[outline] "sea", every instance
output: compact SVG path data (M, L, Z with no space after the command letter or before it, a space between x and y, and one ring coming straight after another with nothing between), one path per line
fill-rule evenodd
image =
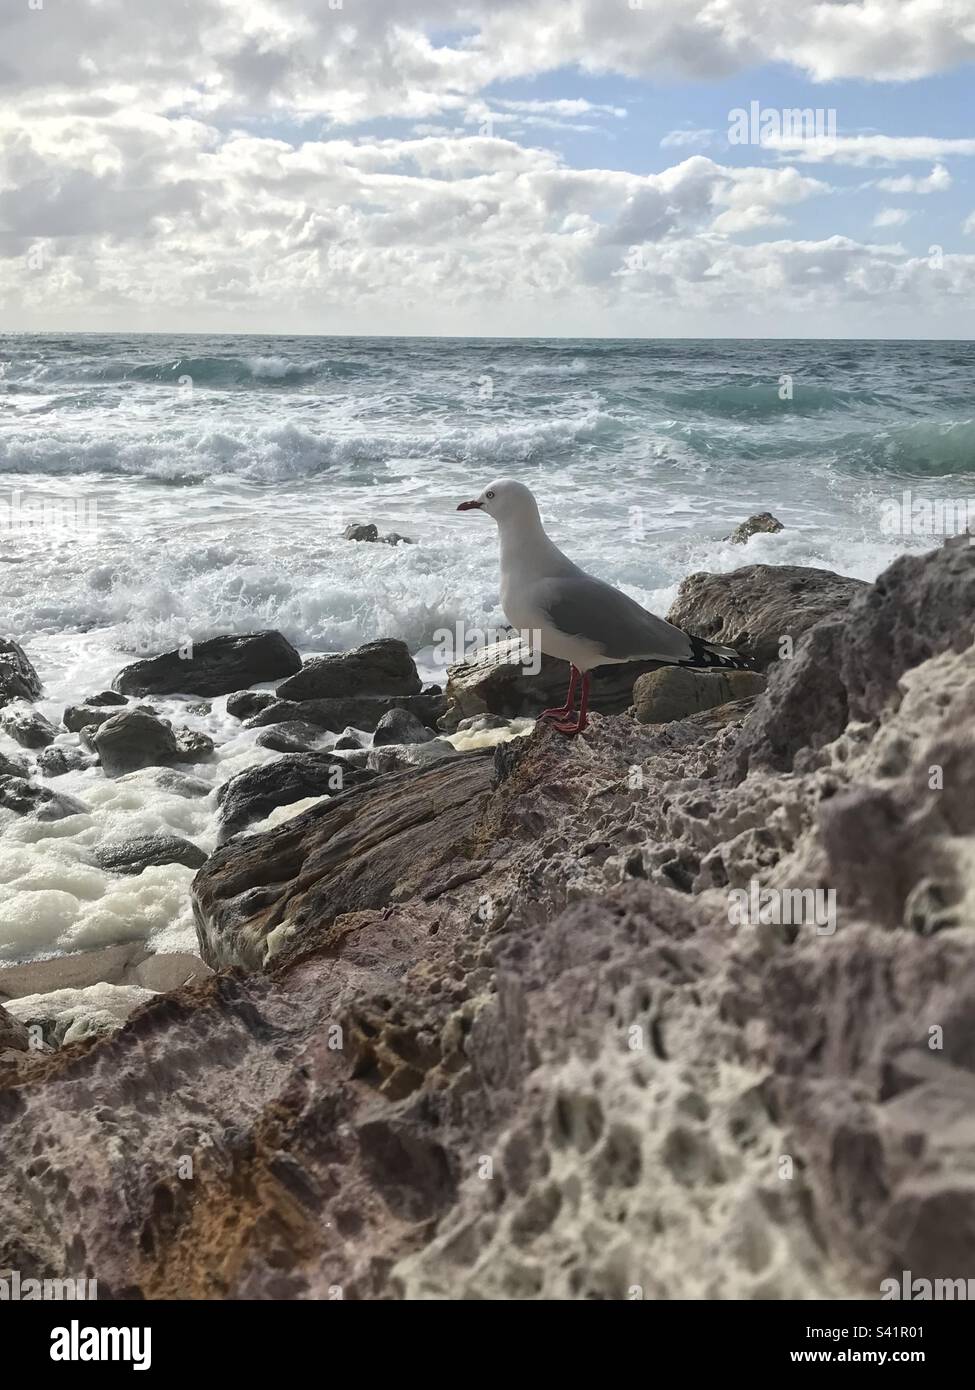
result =
M0 334L0 632L24 644L45 683L44 713L57 720L64 705L100 690L130 660L221 633L278 628L306 654L344 650L383 635L403 638L428 679L443 674L437 635L460 624L487 629L502 626L495 526L487 516L455 509L498 477L515 477L534 489L549 534L579 563L663 615L686 574L759 563L817 566L872 581L897 555L941 543L916 502L975 498L975 344L961 341L597 340ZM90 813L43 826L0 810L0 962L138 938L161 950L193 948L187 870L170 865L121 882L90 866L90 848L102 839L165 830L213 847L213 805L160 794L150 776L119 786L90 770L57 778L56 787L90 806ZM175 716L217 738L213 783L266 756L215 701L210 715ZM757 511L772 511L785 529L734 545L727 538L738 523ZM408 538L395 545L347 541L347 525L366 522ZM1 733L0 752L23 753Z

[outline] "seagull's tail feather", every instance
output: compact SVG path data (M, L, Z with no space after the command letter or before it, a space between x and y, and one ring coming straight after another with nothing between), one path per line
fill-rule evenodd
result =
M722 669L755 670L755 665L752 660L741 656L733 649L708 642L686 633L692 649L692 658L678 662L681 666L696 669Z

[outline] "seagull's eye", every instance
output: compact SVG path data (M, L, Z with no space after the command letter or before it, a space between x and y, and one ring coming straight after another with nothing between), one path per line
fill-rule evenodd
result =
M488 500L493 500L496 494L492 491L487 491L485 495Z

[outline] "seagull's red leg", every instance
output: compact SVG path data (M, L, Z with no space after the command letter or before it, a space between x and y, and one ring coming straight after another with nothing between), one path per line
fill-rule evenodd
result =
M582 732L588 725L587 715L590 686L590 674L587 672L582 675L582 684L580 704L577 718L574 723L568 720L553 722L551 727L562 734L569 736L575 736Z
M552 719L559 721L565 720L573 712L574 706L576 689L580 673L574 665L570 665L570 681L565 706L560 708L552 708L544 710L536 717L540 720Z

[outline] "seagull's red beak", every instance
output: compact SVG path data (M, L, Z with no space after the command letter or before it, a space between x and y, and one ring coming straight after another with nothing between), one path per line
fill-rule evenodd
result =
M477 500L471 500L458 504L457 511L465 511L473 509L482 509L482 503Z

